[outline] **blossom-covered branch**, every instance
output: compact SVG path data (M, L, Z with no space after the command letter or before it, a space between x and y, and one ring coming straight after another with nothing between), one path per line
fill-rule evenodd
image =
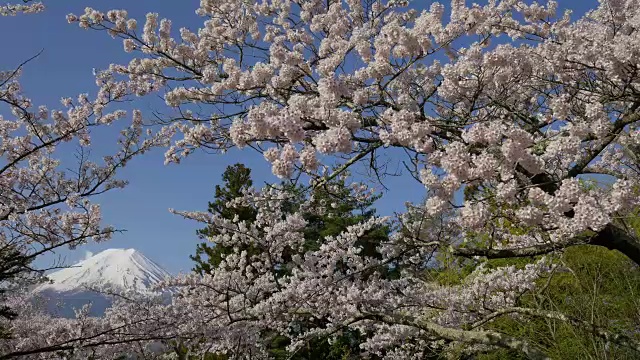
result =
M615 219L639 202L633 190L638 187L637 165L624 149L637 147L638 135L636 54L635 1L606 1L578 21L571 21L570 12L558 15L555 0L544 5L506 0L467 6L462 1L451 2L451 16L445 19L445 7L434 2L428 10L418 11L401 2L362 1L332 2L317 1L233 2L206 0L196 12L206 19L197 33L184 28L174 33L171 20L150 12L141 30L123 9L104 13L89 7L81 16L69 15L68 20L86 28L102 30L123 41L125 50L135 55L128 65L112 64L107 73L124 76L128 85L140 96L159 91L176 114L161 121L176 124L183 135L167 152L166 161L175 162L199 148L225 151L232 146L250 146L262 151L278 176L290 177L298 168L317 178L322 175L318 155L353 154L340 170L373 156L374 144L403 148L416 156L416 175L429 190L428 212L434 216L443 211L461 188L477 188L491 196L466 198L452 218L469 233L487 228L487 223L496 219L532 229L532 236L563 246L587 231L600 232L613 225L621 233ZM630 234L610 240L614 247L636 260L637 239ZM607 186L581 187L578 179L599 169L607 169ZM504 232L494 242L517 243Z
M104 226L99 205L90 201L92 197L125 186L126 182L115 177L117 171L135 157L158 145L164 145L170 135L154 134L143 135L141 112L134 111L132 124L122 128L115 151L98 162L92 160L90 148L91 137L99 129L123 120L127 113L121 110L107 111L108 106L123 99L128 94L125 84L105 76L97 81L102 87L93 100L86 94L80 94L76 99L61 98L61 109L51 110L44 105L36 107L24 93L19 81L20 75L37 55L11 70L0 72L0 136L0 265L0 280L2 284L0 291L0 310L2 335L11 337L20 327L23 304L10 300L30 291L30 286L40 281L45 270L32 265L36 258L62 247L74 248L90 241L105 241L117 230L110 226ZM41 2L27 5L8 6L4 11L38 12L43 8ZM75 163L70 155L63 162L63 152L73 156L75 147Z
M29 0L23 0L23 4L12 4L0 5L0 16L14 16L21 13L28 14L38 13L44 11L44 5L42 2Z

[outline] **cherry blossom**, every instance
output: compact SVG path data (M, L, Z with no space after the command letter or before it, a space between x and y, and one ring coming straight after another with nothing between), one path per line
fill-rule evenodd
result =
M277 176L287 179L305 173L317 187L361 164L378 176L383 172L377 157L401 149L412 175L425 186L426 201L419 206L421 193L397 219L374 218L326 240L314 251L303 249L304 210L283 213L281 204L289 194L275 186L253 191L240 200L258 209L256 222L232 221L190 211L176 213L221 228L221 234L211 241L235 248L218 269L203 277L183 276L170 283L180 292L171 306L152 306L148 312L135 310L136 304L124 304L113 311L130 331L186 343L195 352L217 352L240 356L267 356L262 334L274 332L291 338L290 352L294 352L310 337L332 337L347 327L365 334L361 355L408 359L431 347L448 347L462 342L472 346L507 347L533 358L545 357L525 342L488 330L483 326L496 317L521 315L565 319L561 314L519 308L515 299L524 292L533 292L554 271L554 255L570 245L589 244L618 250L640 264L640 239L625 227L624 220L639 204L640 100L637 95L640 48L640 5L637 0L604 0L580 19L558 11L559 3L494 0L479 5L456 1L419 10L405 1L240 1L202 0L196 12L203 22L187 29L153 12L140 25L123 10L102 11L87 7L81 15L70 14L66 20L88 30L103 30L122 43L131 61L101 70L97 79L101 96L162 96L168 108L158 125L156 138L173 139L165 154L166 163L178 163L199 148L223 153L232 147L259 150ZM62 100L67 112L51 112L55 134L71 129L84 146L91 140L80 125L95 112L104 124L123 117L123 113L104 114L106 102L84 98ZM477 269L459 284L446 286L419 277L435 253L474 263ZM386 224L398 225L390 243L380 246L382 258L358 257L357 239L370 229ZM487 258L540 257L525 268L486 266ZM33 160L31 173L48 173L58 165L54 160ZM29 138L8 136L7 157L13 149L29 149ZM30 226L50 226L51 214L24 216ZM12 121L0 126L0 134L9 134L17 129ZM384 277L384 270L394 267L401 273L396 280ZM87 219L98 219L99 211L87 205ZM30 101L16 96L16 103L31 109ZM61 221L67 230L76 218ZM317 326L299 326L312 318Z

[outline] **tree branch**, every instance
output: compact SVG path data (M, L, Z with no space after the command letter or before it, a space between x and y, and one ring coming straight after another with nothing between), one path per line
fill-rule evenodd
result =
M471 344L481 344L519 351L525 354L529 359L548 359L548 356L539 350L533 347L526 342L501 333L490 331L471 331L445 327L431 322L419 322L407 316L396 316L368 314L363 317L366 319L385 322L383 323L404 325L417 328L446 340L455 341Z
M595 335L610 342L616 343L616 344L628 347L640 353L640 342L637 341L625 335L611 333L589 322L567 316L566 314L560 312L540 309L516 307L510 307L495 312L483 319L473 324L471 328L475 328L484 324L498 317L513 313L525 314L526 315L551 319L558 320L589 330Z
M604 247L610 250L616 250L620 252L640 266L640 239L639 239L616 225L610 224L598 233L589 233L569 239L565 241L536 245L518 248L496 249L470 248L453 248L451 252L454 255L469 258L477 256L482 256L492 259L526 257L530 257L547 254L570 246L581 245L585 244Z

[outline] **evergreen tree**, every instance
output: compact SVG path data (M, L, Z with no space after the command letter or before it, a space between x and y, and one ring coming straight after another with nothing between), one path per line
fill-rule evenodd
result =
M304 217L307 222L305 233L305 251L313 251L319 249L325 237L338 235L349 227L377 215L373 205L381 196L358 197L354 195L354 191L345 183L345 177L333 180L323 186L313 189L311 194L307 194L302 186L283 182L282 186L289 187L293 194L292 198L284 203L285 213L296 212L308 196L312 197L312 209L324 208L320 213L305 213ZM360 334L354 331L345 331L341 336L330 344L326 338L311 339L306 347L295 354L288 353L285 348L290 342L290 338L272 333L265 333L264 337L267 342L272 357L278 359L350 359L351 355L359 353L358 349ZM223 174L224 185L215 187L215 200L209 203L208 211L212 214L218 214L227 219L232 219L236 216L245 221L252 221L256 215L255 209L229 207L227 203L236 198L242 196L243 192L252 186L251 171L242 164L237 164L228 167ZM194 271L203 274L214 270L232 249L211 243L204 242L198 245L195 255L190 258L196 262ZM379 227L368 232L361 237L358 244L361 248L360 256L381 258L377 248L380 243L387 240L391 229L387 227ZM196 231L200 238L204 239L212 237L218 233L214 226L210 226ZM291 252L280 265L278 273L283 277L288 271L287 264L295 253ZM317 326L321 319L307 320L300 323L301 329L312 326ZM383 273L389 269L381 269Z
M227 167L222 176L224 182L224 186L216 185L215 190L214 201L208 203L208 212L212 214L217 214L227 219L232 219L237 215L240 220L248 221L254 219L256 215L256 211L250 207L242 208L231 208L227 206L230 201L243 195L243 192L249 189L252 185L251 174L251 170L239 163ZM196 253L190 257L196 264L193 270L201 274L208 273L220 264L225 254L229 253L230 249L223 246L218 246L206 241L197 245ZM210 238L218 233L214 227L207 227L197 230L198 236L202 239Z

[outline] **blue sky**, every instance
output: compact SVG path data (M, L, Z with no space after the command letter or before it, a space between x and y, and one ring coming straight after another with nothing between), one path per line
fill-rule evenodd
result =
M132 161L119 177L130 181L130 185L123 190L113 191L97 199L102 204L105 223L128 230L122 234L116 234L112 241L99 244L89 244L73 251L66 250L58 252L70 264L84 257L87 252L96 252L113 247L136 248L171 272L187 271L193 266L188 256L193 253L198 240L195 231L202 225L181 218L168 212L168 207L183 210L204 210L226 166L240 161L252 168L255 185L274 180L268 164L261 156L250 151L233 151L223 156L197 153L179 165L163 165L163 151L155 151ZM122 50L122 43L103 33L82 30L76 25L66 24L65 15L71 12L81 14L86 6L104 10L115 8L127 9L130 15L141 22L147 12L153 11L173 20L175 29L184 26L194 29L203 21L193 14L200 1L194 0L167 1L147 0L124 1L120 0L101 1L87 0L44 1L48 9L41 14L0 19L0 33L4 34L2 42L3 54L0 58L0 69L10 69L44 49L43 54L26 67L21 81L26 92L37 105L44 104L52 108L59 107L59 98L86 92L93 93L96 88L92 75L92 68L105 68L110 63L127 63L129 58ZM418 201L425 195L424 189L408 176L387 178L385 184L390 190L377 204L380 213L386 215L403 209L405 200ZM559 0L561 6L572 7L578 15L595 4L595 0ZM101 147L101 140L112 139L107 129L107 133L96 135L96 145ZM148 100L142 100L132 105L143 109L151 106ZM430 1L413 1L418 7L427 7ZM40 265L45 265L53 259L49 257L39 260ZM396 169L394 163L389 170ZM70 154L62 154L65 159Z

